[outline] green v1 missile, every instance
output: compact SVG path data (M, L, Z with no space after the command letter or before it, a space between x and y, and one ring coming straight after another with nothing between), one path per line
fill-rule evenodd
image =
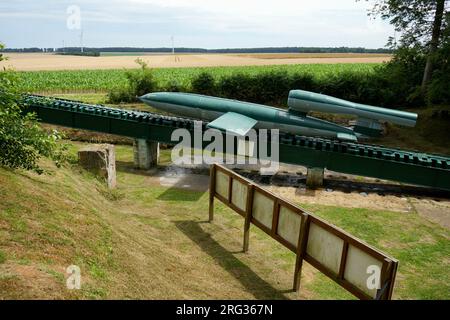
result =
M254 127L257 129L278 129L283 132L309 136L320 136L336 138L340 140L346 140L353 141L357 140L356 136L353 130L336 124L305 115L300 115L296 113L291 113L285 110L264 105L245 102L234 100L188 93L162 92L156 92L141 96L140 100L152 107L175 115L202 120L209 123L207 127L217 129L238 135L244 135Z

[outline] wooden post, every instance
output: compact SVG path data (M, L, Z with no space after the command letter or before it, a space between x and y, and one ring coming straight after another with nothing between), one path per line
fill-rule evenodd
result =
M296 262L295 266L293 286L293 291L298 292L300 288L301 275L302 267L304 256L306 252L306 247L308 235L309 225L309 215L304 213L302 215L302 220L300 228L299 238L297 246L296 258Z
M389 289L387 295L386 300L391 300L392 298L392 297L394 286L396 275L397 270L398 266L398 261L392 261L391 270L390 275L389 273L390 280Z
M253 201L254 191L254 187L251 183L248 186L247 194L246 209L246 213L244 225L244 234L243 251L244 253L248 251L249 246L249 242L250 228L252 215Z
M215 164L212 164L210 169L210 173L209 198L209 222L212 222L214 217L214 205L215 187L215 183L216 169Z
M380 287L377 291L375 300L390 300L389 295L391 290L390 286L393 285L390 283L392 276L393 262L391 259L385 258L382 267L380 277Z

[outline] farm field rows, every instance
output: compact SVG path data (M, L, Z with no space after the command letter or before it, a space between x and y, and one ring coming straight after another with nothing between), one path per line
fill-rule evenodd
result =
M36 71L18 72L22 79L23 87L25 91L36 93L69 92L104 92L115 89L124 87L127 83L125 75L126 69L110 69L104 70L96 69L94 70L66 70L44 71ZM355 63L353 64L308 64L286 65L249 66L227 67L178 68L154 68L154 75L159 85L165 86L169 84L174 84L184 87L189 87L192 77L202 72L209 72L216 77L220 77L236 73L254 74L263 72L276 71L286 71L289 73L309 73L319 78L346 71L366 73L372 72L377 63Z
M176 54L175 56L170 54L131 54L117 53L114 55L96 57L67 55L58 55L46 53L8 53L4 55L9 60L0 62L0 67L11 67L19 71L65 70L77 70L135 68L135 61L138 57L143 60L150 66L154 68L205 67L238 66L292 65L301 64L372 63L379 63L391 60L391 55L355 54L281 54L276 55L272 54L252 54L248 55L230 54Z

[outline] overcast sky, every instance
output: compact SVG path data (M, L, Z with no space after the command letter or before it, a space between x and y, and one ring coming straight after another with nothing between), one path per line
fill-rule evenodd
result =
M81 29L83 31L84 46L100 47L105 46L166 47L171 47L171 35L177 47L229 48L246 47L293 46L360 46L370 48L384 47L389 36L393 36L393 28L386 22L371 19L366 15L369 5L366 1L344 0L155 0L83 0L79 1L51 0L0 0L0 42L4 42L8 47L61 47L63 43L67 46L79 46ZM80 9L81 28L77 30L76 10L73 12L73 5Z

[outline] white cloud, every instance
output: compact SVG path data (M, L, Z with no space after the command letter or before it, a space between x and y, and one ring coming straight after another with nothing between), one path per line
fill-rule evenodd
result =
M393 29L384 22L368 20L366 12L370 4L365 1L344 0L186 0L43 0L38 2L30 0L20 0L0 3L0 38L3 31L8 38L11 33L1 30L14 30L10 25L16 23L27 27L37 34L32 39L51 42L52 35L47 32L39 32L40 25L54 23L55 29L64 28L65 12L67 6L74 4L79 5L81 9L82 24L89 26L89 34L100 43L90 45L109 45L99 42L103 39L110 39L110 33L117 34L115 45L129 45L129 39L150 38L154 39L154 46L162 45L162 39L166 39L168 34L176 37L180 46L218 47L290 45L333 46L339 45L375 47L383 46ZM14 41L19 38L25 39L27 35L11 36Z

